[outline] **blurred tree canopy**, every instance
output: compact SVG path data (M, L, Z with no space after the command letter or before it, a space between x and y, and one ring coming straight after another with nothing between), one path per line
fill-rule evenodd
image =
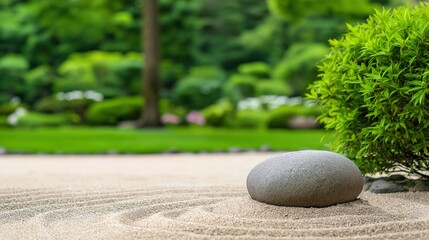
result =
M406 0L331 0L327 1L309 0L294 1L290 0L236 0L224 1L202 0L157 0L160 8L161 50L160 74L163 98L167 98L175 104L184 105L188 109L205 107L221 98L231 99L235 102L245 97L263 94L285 94L302 95L307 84L316 79L314 65L327 51L327 40L341 35L345 30L345 21L359 21L365 19L374 7L402 4ZM0 104L7 103L14 97L19 97L31 108L43 99L54 96L59 92L78 90L97 90L107 98L135 95L141 90L140 72L143 67L140 30L142 26L141 0L69 0L65 1L49 0L0 0ZM215 77L210 71L216 72Z

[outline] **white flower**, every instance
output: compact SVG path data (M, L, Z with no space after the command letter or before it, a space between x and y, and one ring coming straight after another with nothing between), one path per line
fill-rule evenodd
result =
M19 119L27 114L29 112L25 109L20 107L16 109L14 113L10 114L7 119L8 124L12 126L16 126L18 123Z
M92 90L87 90L89 91L86 91L84 95L86 99L90 99L98 102L103 101L104 97L102 94Z
M15 114L19 117L25 116L27 114L27 110L24 108L20 107L16 109Z
M83 99L83 97L84 95L82 91L75 90L77 91L72 91L67 93L66 96L66 100L70 101L74 100L78 100Z
M7 118L7 120L8 124L12 126L16 126L18 122L18 120L19 120L17 116L13 114L10 114Z
M244 100L243 100L238 103L237 108L240 110L253 109L257 109L261 108L262 104L261 100L257 98L248 98Z
M237 104L237 110L252 110L261 109L263 105L266 105L269 110L272 110L285 105L290 106L303 105L307 107L317 106L313 101L305 100L301 97L276 96L274 95L268 95L264 96L261 96L257 98L248 98L241 101Z
M86 99L93 100L99 102L104 100L104 98L103 94L100 93L92 90L88 90L84 92L79 90L74 90L76 91L71 91L66 93L62 92L57 93L56 98L60 101L69 101Z

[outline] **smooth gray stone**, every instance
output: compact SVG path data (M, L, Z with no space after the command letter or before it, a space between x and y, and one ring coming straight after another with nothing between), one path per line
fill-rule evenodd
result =
M264 152L268 152L272 150L270 146L271 145L265 144L260 147L260 151Z
M388 182L389 181L400 181L408 179L403 175L399 174L393 174L387 177Z
M362 190L363 186L363 178L361 172L355 164L344 156L332 152L324 151L307 150L305 151L291 152L275 156L262 162L252 169L247 178L247 187L250 197L255 200L261 202L280 206L303 207L323 207L355 200Z
M238 153L242 152L242 149L238 147L232 147L228 149L228 152L231 153Z
M366 176L363 177L364 183L369 183L375 181L376 179Z
M406 189L402 186L392 182L389 182L383 179L379 179L381 180L374 181L371 185L370 190L370 192L375 193L385 193L404 192L408 190Z
M116 155L120 153L116 150L110 150L106 153L109 155Z
M422 191L424 192L429 191L429 182L425 181L421 181L417 182L415 186L410 189L410 191L416 192L420 192Z
M177 149L178 148L173 147L171 148L164 152L164 153L169 154L176 154L181 152Z

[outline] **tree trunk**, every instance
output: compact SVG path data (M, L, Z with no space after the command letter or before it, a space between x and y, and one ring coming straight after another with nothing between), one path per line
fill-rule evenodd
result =
M161 126L159 118L159 94L160 90L159 81L159 40L160 31L159 26L159 10L157 0L145 0L142 9L143 21L141 33L142 35L142 43L144 58L144 66L142 71L143 91L142 90L145 101L142 111L141 120L141 125L145 127L157 127Z

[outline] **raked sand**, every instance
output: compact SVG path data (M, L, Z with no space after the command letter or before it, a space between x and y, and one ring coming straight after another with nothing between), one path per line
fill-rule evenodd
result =
M359 196L359 200L353 202L325 208L295 208L272 206L250 200L245 187L246 177L251 168L273 153L244 153L239 154L190 155L102 156L0 156L0 239L133 239L338 239L429 239L429 193L403 193L379 195L364 193Z

